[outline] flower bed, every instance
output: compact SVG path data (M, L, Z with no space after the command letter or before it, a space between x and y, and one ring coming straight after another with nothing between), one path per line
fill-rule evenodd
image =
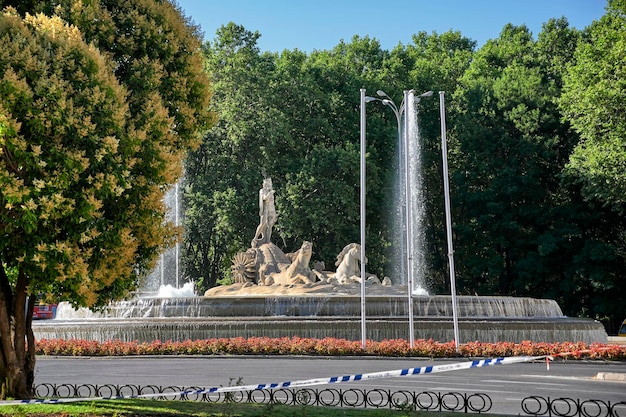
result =
M451 358L460 356L465 357L548 356L546 355L569 359L626 360L626 346L600 344L570 343L535 343L528 341L517 343L502 342L494 343L468 342L459 345L458 355L453 341L444 343L431 340L416 340L412 349L407 340L368 341L364 350L360 342L334 338L310 339L296 337L282 338L252 337L254 338L224 338L177 342L169 341L156 341L148 343L126 342L115 340L102 342L83 340L41 339L36 344L36 353L40 355L81 356L171 355L303 355L336 356L348 355L359 356Z

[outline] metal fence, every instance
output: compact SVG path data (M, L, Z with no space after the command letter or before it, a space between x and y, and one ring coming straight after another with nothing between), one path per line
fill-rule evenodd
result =
M383 408L422 411L446 411L483 414L489 412L493 405L492 399L485 393L467 393L451 392L443 393L431 391L399 391L376 389L285 389L220 392L209 392L206 388L196 387L119 385L65 384L51 384L45 383L35 386L36 396L40 398L111 398L147 396L159 400L172 400L199 401L211 403L227 402L238 403L299 405L364 408ZM614 403L598 400L577 400L569 398L553 398L537 396L529 396L521 401L521 411L529 416L582 417L626 417L626 401Z
M612 403L608 401L594 400L586 400L582 401L563 397L555 398L536 396L531 396L523 399L521 403L522 411L528 415L533 416L579 417L626 417L626 401Z

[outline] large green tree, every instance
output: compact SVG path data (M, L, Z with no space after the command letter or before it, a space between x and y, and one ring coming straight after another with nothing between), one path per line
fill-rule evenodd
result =
M587 28L584 37L575 50L573 64L568 66L564 81L563 93L559 101L564 117L579 134L581 139L571 154L563 173L563 179L590 208L590 217L595 219L588 229L589 238L585 250L586 257L578 258L579 273L575 292L583 302L585 312L598 318L607 320L609 332L614 332L623 318L626 288L623 271L626 266L626 167L626 20L626 2L622 0L613 0L608 3L606 14Z
M452 183L458 185L454 200L456 227L456 251L462 291L548 298L556 299L568 315L608 319L616 314L623 290L619 277L625 263L618 244L623 237L623 217L615 210L604 208L600 199L590 197L581 183L571 178L571 161L579 152L581 139L561 112L558 105L563 89L572 78L567 73L569 65L579 65L577 47L583 34L569 27L564 18L547 21L535 42L525 27L506 26L498 39L492 40L477 52L454 97L459 102L459 112L453 124L458 139ZM605 112L603 103L588 109L590 114Z
M274 70L274 57L270 54L261 55L256 43L260 34L248 31L243 27L231 23L219 28L215 41L204 44L205 67L211 75L214 98L210 108L220 116L215 126L207 133L198 149L190 153L186 166L185 192L184 199L186 208L185 223L186 235L184 251L184 274L197 282L205 289L214 286L230 267L233 254L250 246L258 220L257 192L261 185L264 173L273 177L275 188L279 188L282 182L270 164L277 164L280 156L269 158L265 147L281 134L284 119L279 111L267 101L272 93L269 80Z
M580 135L582 139L570 157L566 172L568 178L580 184L584 197L588 200L594 200L622 214L626 213L626 149L624 145L626 138L626 115L624 111L626 99L626 0L614 0L609 2L606 14L589 27L585 38L576 49L574 65L570 66L565 79L564 92L559 102L566 118Z
M559 174L572 147L572 136L567 126L560 123L560 115L554 103L560 92L561 75L550 61L567 60L570 49L559 49L563 42L575 42L577 34L563 21L547 26L536 43L527 28L507 25L498 39L488 41L476 54L454 98L459 104L459 113L453 126L458 138L454 161L455 170L452 183L457 184L455 198L455 218L457 222L457 252L464 291L509 295L541 295L556 272L548 267L551 262L558 269L550 249L544 244L550 234L554 240L567 239L568 227L556 220L567 210L560 202Z
M35 354L31 320L35 297L42 294L54 300L65 299L77 306L96 307L128 295L137 286L161 249L175 239L178 231L164 223L163 191L178 178L186 149L198 142L198 131L208 127L213 117L208 110L209 84L198 55L200 43L198 32L170 2L139 0L135 2L96 2L66 1L51 9L48 2L17 2L19 14L7 11L3 16L0 62L0 113L4 116L1 149L0 232L3 241L0 247L0 326L2 345L2 381L7 381L4 394L22 399L31 395ZM27 12L45 12L53 17L33 17Z
M191 154L187 164L187 189L186 194L188 237L186 244L186 271L189 276L202 280L207 288L227 275L234 253L248 248L258 221L257 195L263 175L272 177L277 194L276 204L279 215L273 241L287 252L296 251L305 239L313 242L315 260L322 260L331 268L343 245L359 241L359 148L358 144L359 88L379 84L373 82L385 54L376 40L355 38L349 43L341 43L333 51L318 51L309 56L299 51L284 51L280 54L260 53L256 44L259 34L247 31L244 27L230 23L219 29L216 39L205 46L206 61L215 91L212 107L220 118L216 126L208 133L198 151ZM382 247L389 234L380 233L389 201L384 172L391 170L387 162L396 141L383 140L382 130L373 129L368 139L368 224L372 245L372 264L381 265L377 256L384 262ZM389 144L381 148L381 141Z
M117 276L131 277L140 240L133 236L133 228L124 217L109 215L117 201L125 199L132 180L127 167L134 155L129 149L132 145L125 130L126 93L107 68L106 62L95 48L87 46L76 28L65 25L60 18L28 17L24 20L17 15L5 13L1 16L3 50L0 59L0 112L5 117L0 146L1 153L0 168L0 221L2 240L0 247L0 284L0 339L2 343L2 360L0 367L5 395L20 398L30 397L34 365L34 341L31 325L35 296L40 293L70 296L80 305L95 305L108 295L119 295L131 285ZM9 280L7 268L14 268L14 276Z
M292 141L299 145L297 165L292 166L287 178L284 210L289 216L285 221L285 235L313 241L317 259L323 260L329 269L333 269L336 256L346 244L359 241L360 207L359 156L359 89L365 87L369 95L375 92L386 52L375 39L355 37L349 42L341 42L330 51L314 51L302 66L300 78L308 87L305 95L291 94L293 112L288 115L294 120ZM370 112L378 109L368 105L367 166L366 233L369 271L380 275L386 269L386 250L390 237L389 217L384 215L391 209L392 187L388 173L393 171L394 164L389 164L395 149L395 134L385 135L389 130L376 128L382 125L381 112ZM312 123L302 123L294 117L297 112L302 112L304 103L314 104L308 110ZM281 88L286 92L289 86L285 85Z

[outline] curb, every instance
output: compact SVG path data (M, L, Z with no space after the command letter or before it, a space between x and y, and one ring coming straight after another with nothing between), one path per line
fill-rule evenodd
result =
M607 340L607 344L612 345L626 345L626 337L620 336L608 336Z
M615 381L621 381L626 382L626 373L609 373L601 372L596 375L594 379L600 380Z

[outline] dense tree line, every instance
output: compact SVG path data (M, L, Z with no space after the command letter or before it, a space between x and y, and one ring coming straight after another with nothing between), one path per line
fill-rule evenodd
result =
M583 30L573 29L564 18L548 20L535 40L526 26L505 26L499 36L477 49L475 42L454 31L438 34L417 33L410 44L384 51L375 39L356 37L329 50L261 52L256 44L260 34L233 23L222 26L214 39L203 46L214 93L210 109L218 115L217 125L205 136L199 149L191 153L186 164L186 209L185 272L205 289L228 279L233 255L248 248L258 221L256 195L265 174L273 179L279 216L272 240L288 252L298 249L303 240L313 241L314 257L332 268L336 255L346 243L359 242L359 89L364 87L371 96L380 88L399 101L404 89L446 91L448 142L457 287L460 294L528 296L557 299L566 315L595 317L604 321L609 332L615 332L617 321L626 316L626 239L625 204L626 140L625 121L626 3L622 0L609 1L605 16ZM397 170L396 120L390 109L372 102L367 109L367 239L369 270L380 275L392 270L390 248L393 244L393 185ZM425 283L432 294L449 293L442 184L439 106L435 99L425 99L420 102L419 121L425 156L429 271Z

